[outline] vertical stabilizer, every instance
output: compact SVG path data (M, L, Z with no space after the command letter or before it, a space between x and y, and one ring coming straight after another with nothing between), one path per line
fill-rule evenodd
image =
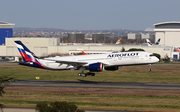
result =
M80 51L85 55L87 55L84 51Z
M32 52L20 41L14 41L22 57L23 61L24 64L35 67L41 68L45 68L39 61L36 55Z
M160 41L160 37L155 44L158 45L159 45Z
M122 38L119 38L117 42L116 43L116 44L120 44Z
M152 43L148 40L150 39L146 39L148 46L152 46Z

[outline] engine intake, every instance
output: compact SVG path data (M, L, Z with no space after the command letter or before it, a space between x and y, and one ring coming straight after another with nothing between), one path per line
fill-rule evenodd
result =
M104 69L103 63L92 63L94 64L90 64L89 67L89 71L96 72L103 71Z

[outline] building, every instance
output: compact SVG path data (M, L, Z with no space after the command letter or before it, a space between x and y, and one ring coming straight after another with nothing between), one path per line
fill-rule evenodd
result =
M135 45L137 46L123 45L58 45L58 38L6 38L6 46L0 46L1 52L0 51L0 56L15 56L20 57L20 53L19 53L17 48L14 42L15 40L19 40L23 42L32 52L36 54L36 56L45 56L56 53L67 54L72 54L80 52L83 50L84 51L88 54L106 53L109 53L117 51L121 51L122 47L124 47L126 51L127 50L133 48L139 48L143 49L148 52L160 54L162 58L166 55L167 55L171 58L177 57L178 60L179 58L179 52L174 52L173 47L171 46L153 46L151 47L147 46L143 46Z
M57 52L58 48L57 50L59 43L59 38L33 38L35 37L27 38L18 37L14 38L6 38L6 43L5 45L7 46L0 46L1 52L0 51L0 56L18 56L20 55L14 42L15 41L19 40L23 42L28 48L38 56L47 56L49 54L53 53L57 53L58 51Z
M155 39L155 34L153 33L142 33L141 35L141 39Z
M80 42L85 39L85 34L83 33L76 33L72 32L74 33L68 33L68 38L71 42L76 43Z
M170 22L165 22L154 24L155 28L154 30L155 32L155 37L156 37L155 41L156 41L160 38L161 38L160 45L165 46L180 46L180 22L174 21Z
M46 56L54 53L69 54L77 53L82 51L82 50L86 52L87 54L98 53L110 53L116 51L120 51L124 46L125 50L127 50L131 48L139 48L143 49L148 52L160 54L162 58L167 55L171 58L174 58L179 59L179 52L174 52L174 47L172 46L180 46L180 37L180 22L168 22L155 24L155 28L156 42L160 36L162 41L161 46L151 46L153 47L137 45L136 46L124 45L102 45L93 44L97 43L101 40L103 42L105 42L106 37L110 37L110 34L104 34L100 33L92 34L93 43L89 44L88 45L82 44L76 43L78 44L63 44L58 43L60 42L59 38L33 38L35 37L27 38L22 37L14 38L10 38L8 37L12 37L13 33L12 26L15 24L4 23L6 22L1 22L1 31L5 31L1 34L6 35L2 38L4 38L4 42L5 46L0 46L1 52L0 51L0 56L4 57L9 56L16 56L20 57L20 55L14 42L15 40L19 40L23 42L30 50L38 56ZM80 33L69 33L68 35L69 39L73 41L78 42L77 40L85 39L84 38L84 34ZM151 34L143 34L139 33L135 34L130 33L128 39L134 39L151 38Z
M141 39L141 34L139 33L128 33L127 38L128 39Z
M106 38L110 36L110 34L108 33L93 33L92 36L93 43L98 43L101 42L99 43L105 42Z
M127 38L130 39L155 39L155 34L151 33L128 33Z
M5 43L5 38L7 37L8 38L12 38L13 36L13 28L12 30L13 26L14 25L16 24L13 24L5 22L0 22L0 45L4 45Z

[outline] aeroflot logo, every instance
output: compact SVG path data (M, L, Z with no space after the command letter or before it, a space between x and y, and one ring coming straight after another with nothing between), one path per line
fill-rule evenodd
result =
M107 58L118 57L123 57L134 56L138 56L139 53L124 53L122 54L111 54L107 56Z

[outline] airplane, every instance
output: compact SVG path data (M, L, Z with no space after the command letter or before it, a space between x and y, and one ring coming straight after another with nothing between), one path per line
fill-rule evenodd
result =
M157 45L159 45L160 41L160 37L155 44L153 44L148 40L150 39L146 39L148 46Z
M120 44L120 42L122 38L119 38L117 42L114 44Z
M50 57L42 59L37 58L34 53L29 50L21 41L15 41L15 43L23 59L22 65L26 65L28 66L41 68L45 69L58 70L72 70L70 71L79 70L82 72L77 75L80 76L89 76L87 75L95 76L95 73L91 73L94 72L100 72L104 70L114 71L119 69L119 66L138 65L149 65L149 69L147 70L151 71L151 64L155 63L159 61L159 59L151 53L142 51L124 52L115 53L99 54L85 55L65 56L62 57L58 56L54 57ZM84 70L88 70L91 72L85 73L84 73Z
M174 46L174 50L175 52L179 52L180 50L180 46Z

